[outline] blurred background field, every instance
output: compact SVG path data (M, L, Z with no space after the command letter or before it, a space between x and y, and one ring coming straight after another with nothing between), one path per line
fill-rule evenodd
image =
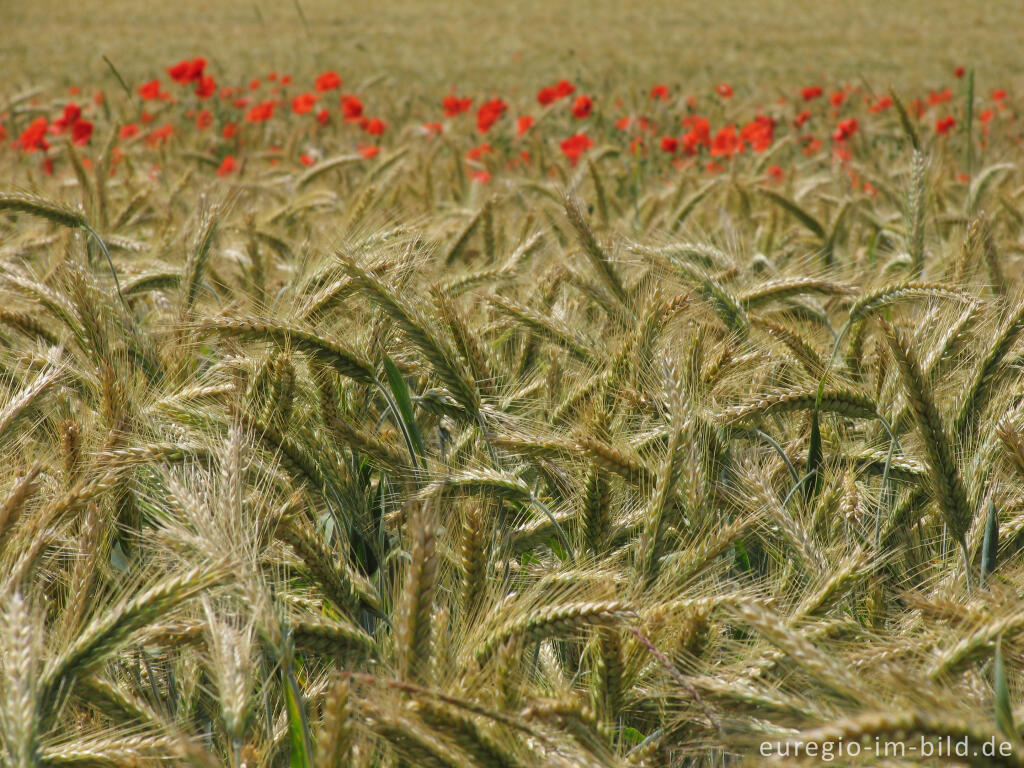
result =
M975 66L981 83L998 78L1000 87L1013 86L1024 70L1019 48L1024 9L1019 0L960 1L956 0L831 2L819 0L720 0L716 2L654 0L638 3L596 1L536 0L488 4L454 0L441 3L411 0L332 2L328 0L235 1L183 0L160 2L134 0L1 0L0 67L4 72L4 89L106 80L115 85L100 55L106 53L129 78L150 77L155 64L199 54L210 58L217 72L240 77L274 69L299 75L329 67L364 78L384 74L402 86L494 88L512 96L518 87L532 93L538 79L560 74L573 79L582 75L642 89L657 81L682 86L695 79L730 80L745 87L790 85L822 78L867 79L873 88L935 86L957 65Z

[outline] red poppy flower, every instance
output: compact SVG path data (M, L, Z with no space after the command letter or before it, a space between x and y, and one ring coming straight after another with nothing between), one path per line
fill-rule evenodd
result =
M558 94L555 88L549 86L541 89L537 94L537 101L543 106L547 106L549 105L558 99Z
M829 100L832 106L837 107L841 106L845 100L846 96L845 92L841 90L837 90L831 94Z
M742 140L751 146L754 152L763 152L771 146L774 136L775 121L770 117L758 114L756 118L741 129L740 135Z
M956 126L956 120L951 114L937 120L935 124L935 129L938 134L946 134Z
M593 103L589 96L581 95L574 100L571 110L573 115L579 119L585 118L591 114Z
M486 133L507 109L507 104L500 99L493 99L480 106L477 115L477 125L479 133Z
M73 102L66 105L61 116L50 125L50 132L55 133L62 133L81 117L81 108Z
M595 144L593 141L586 133L578 133L560 142L560 148L564 155L569 159L572 166L576 165L580 156Z
M309 155L304 153L305 154L300 155L299 160L300 163L305 166L311 166L315 164L314 158Z
M339 75L333 71L328 71L321 74L316 78L315 85L315 89L319 92L323 92L336 89L341 87L342 81Z
M64 109L61 117L55 124L61 123L65 125L71 124L80 119L82 112L81 108L75 103L71 102L66 105Z
M804 101L810 101L819 97L823 94L823 90L821 86L813 86L809 87L802 88L801 94Z
M662 152L673 154L678 151L679 146L679 142L676 137L668 136L661 137L660 148Z
M698 115L688 115L682 121L683 126L696 131L703 136L708 138L706 144L710 145L710 122L708 119Z
M881 97L873 104L869 106L869 111L875 113L879 113L887 109L893 105L893 99L887 95Z
M485 170L476 170L471 173L471 178L475 183L484 184L488 183L492 178L490 173Z
M317 121L320 125L327 125L330 120L330 112L325 108L318 112L316 117Z
M556 97L560 99L572 94L575 90L575 86L567 80L563 79L558 82L554 87Z
M966 71L963 66L957 66L953 71L954 76L959 79L965 75Z
M491 153L493 150L489 144L484 143L467 151L465 158L469 162L478 162L484 154Z
M373 145L369 145L358 148L359 154L368 159L372 158L378 155L380 150L379 146Z
M934 105L950 101L952 98L952 91L949 87L941 91L929 91L928 104L930 105Z
M222 177L230 174L236 170L237 163L233 155L230 155L225 156L217 170L217 175Z
M149 145L154 147L166 141L174 132L174 128L172 124L168 123L159 128L155 129L148 135L146 140Z
M811 117L811 113L805 109L795 117L794 121L795 125L799 127L804 125Z
M344 95L341 100L341 108L344 119L350 122L357 121L363 116L363 105L360 99L353 95Z
M187 60L182 60L176 64L167 68L166 70L171 79L180 84L184 84L189 82L191 77L191 61Z
M979 115L979 119L983 124L989 122L993 119L995 112L991 109L984 109Z
M803 154L809 156L814 154L822 148L823 142L813 136L807 136L803 138L805 145L803 149Z
M533 117L528 115L517 117L517 136L521 136L533 126L535 121Z
M615 127L619 130L624 131L628 131L632 122L633 118L630 116L624 116L615 121Z
M723 156L731 156L738 153L742 153L743 149L743 144L737 133L734 125L730 124L720 129L712 140L711 145L710 153L712 157Z
M714 88L718 94L723 98L731 98L733 95L733 90L729 84L725 83L721 83Z
M471 107L473 100L472 98L458 98L453 94L449 94L442 101L445 117L454 117L464 112L468 111Z
M226 139L230 139L234 138L237 133L237 127L236 123L232 122L227 122L224 126L222 130L222 137Z
M385 131L387 126L381 119L375 117L367 121L363 127L363 130L368 134L378 136L382 135Z
M443 124L439 122L430 122L423 124L423 130L428 134L434 134L441 135L443 132Z
M784 177L784 171L779 165L772 165L766 170L766 175L769 181L774 184L778 184L781 183Z
M833 140L838 141L844 141L854 134L858 128L858 124L856 118L850 118L839 122L832 136Z
M272 101L263 101L250 109L246 115L246 120L253 123L266 121L271 119L274 113L275 103Z
M204 108L196 117L196 125L198 130L203 130L211 126L213 122L213 114L208 110Z
M667 86L663 84L659 84L652 88L649 94L649 98L652 100L656 100L667 101L669 98L669 94Z
M318 98L317 94L309 93L304 93L293 98L291 102L291 109L296 114L305 114L310 112Z
M72 124L71 129L72 141L75 146L83 146L88 143L92 135L94 127L91 121L79 119Z
M156 79L144 83L139 89L139 93L143 100L155 100L160 98L160 81Z
M122 141L133 137L139 134L139 129L137 125L138 124L130 123L123 126L120 131L119 137Z
M1005 99L1008 93L1003 89L997 89L991 92L991 99L994 101L1001 101Z
M199 57L192 60L183 60L176 64L166 69L168 75L176 82L183 85L201 79L208 62L204 58Z
M23 152L30 153L40 149L45 150L50 146L45 138L48 128L48 120L44 117L38 117L31 123L25 129L20 135L18 140Z
M688 133L683 136L683 147L685 152L690 155L695 154L699 146L711 147L710 123L706 118L696 115L689 115L683 121L683 125L691 129Z
M195 90L195 95L199 98L204 100L213 96L216 92L217 88L215 80L212 76L201 76Z

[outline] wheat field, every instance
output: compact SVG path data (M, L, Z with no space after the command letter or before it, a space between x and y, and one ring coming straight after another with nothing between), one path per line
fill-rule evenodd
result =
M798 2L570 6L560 0L489 7L404 0L388 4L180 2L40 3L0 3L0 408L0 755L4 766L419 767L1024 764L1024 373L1024 189L1016 3L831 6Z

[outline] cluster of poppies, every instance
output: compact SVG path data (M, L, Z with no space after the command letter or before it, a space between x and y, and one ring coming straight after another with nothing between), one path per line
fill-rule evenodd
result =
M581 92L575 83L563 78L536 91L536 106L514 113L509 101L493 96L479 100L453 91L439 99L438 115L418 124L426 139L449 132L468 137L474 130L460 128L460 116L475 114L475 134L501 133L497 151L487 142L471 148L465 156L475 180L486 183L503 158L507 167L531 162L531 150L549 141L573 166L600 141L613 145L621 143L631 155L667 155L678 169L694 166L712 173L725 169L724 163L743 153L764 153L775 145L779 129L791 133L805 156L819 153L831 139L833 153L841 159L851 156L847 145L859 133L865 114L855 114L859 102L869 114L882 114L897 105L892 94L870 94L850 85L828 91L821 85L806 86L770 105L760 105L754 117L743 123L725 119L735 113L733 86L723 82L712 87L700 109L697 96L682 97L666 84L655 84L629 109L622 98L599 108L597 96ZM204 57L179 60L165 69L169 84L157 77L134 87L131 103L120 112L135 115L116 129L121 144L138 141L155 148L192 127L201 134L210 130L210 139L199 138L219 160L218 173L230 176L242 167L236 156L245 146L262 143L273 147L282 131L300 130L306 144L297 151L297 162L314 165L323 152L317 147L337 141L330 125L352 125L359 131L347 139L367 160L379 154L389 124L382 117L368 115L361 96L343 91L343 80L336 71L325 71L313 78L307 90L296 92L293 77L273 72L238 86L219 86ZM15 145L25 153L43 152L45 170L52 172L49 138L63 134L78 148L90 144L94 125L82 112L103 105L101 92L90 106L67 101L53 120L41 113L19 128ZM943 137L956 131L959 119L952 113L953 87L945 87L898 105L904 116L921 121L934 109L934 133ZM976 113L983 143L994 118L1006 109L1006 91L992 91ZM0 115L0 143L6 138L10 115ZM267 126L255 136L245 134L245 126ZM547 125L543 135L533 136L542 117ZM781 169L772 165L769 178L780 179ZM115 166L123 150L116 146L111 165ZM156 126L160 113L171 119ZM953 75L964 77L961 67Z
M92 137L94 127L92 122L83 118L81 106L73 102L66 104L61 115L51 123L44 117L39 117L32 121L19 136L18 142L22 150L27 153L49 149L50 145L47 139L47 135L56 135L69 134L73 144L77 146L85 146Z

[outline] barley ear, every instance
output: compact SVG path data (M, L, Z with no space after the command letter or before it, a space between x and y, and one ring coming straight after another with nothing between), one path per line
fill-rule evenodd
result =
M933 398L931 389L911 349L892 326L880 319L884 337L896 363L911 410L922 439L927 457L932 491L941 511L943 519L963 551L965 566L969 568L969 558L966 547L966 538L973 516L968 504L968 495L954 457L952 444Z
M430 505L428 501L410 522L412 541L411 560L407 569L397 632L397 639L403 680L422 681L431 664L432 622L438 563L435 551L437 528L427 517Z
M76 679L87 673L130 638L134 633L162 616L170 609L208 589L226 578L228 571L224 565L210 568L194 568L159 582L143 592L116 605L95 618L63 651L50 662L40 677L41 700L51 713L57 702L56 697L62 692L66 693Z
M37 670L39 664L40 638L39 630L21 593L17 590L7 597L3 614L4 626L0 634L3 649L2 660L3 667L2 706L0 710L0 732L6 756L12 768L35 768L40 765L39 722L38 713L40 686Z
M631 306L630 300L621 279L608 256L599 244L584 215L579 201L573 197L567 196L564 201L564 207L567 218L575 231L582 247L600 277L603 284L620 303L627 308Z
M999 542L998 515L994 502L990 500L988 510L982 546L980 569L980 584L984 586L987 576L993 572L996 565Z
M915 150L913 154L906 218L907 240L907 249L911 259L911 272L914 279L920 279L924 269L924 244L925 222L926 186L926 172L927 168L924 155L919 151Z
M94 240L104 254L113 278L117 292L123 306L127 309L127 304L122 293L117 273L105 242L91 226L83 212L32 194L16 192L0 193L0 211L11 210L41 217L72 229L84 229Z
M317 765L321 768L341 768L348 765L352 744L351 708L350 701L350 681L348 677L339 675L337 680L327 695L322 724L317 745Z

